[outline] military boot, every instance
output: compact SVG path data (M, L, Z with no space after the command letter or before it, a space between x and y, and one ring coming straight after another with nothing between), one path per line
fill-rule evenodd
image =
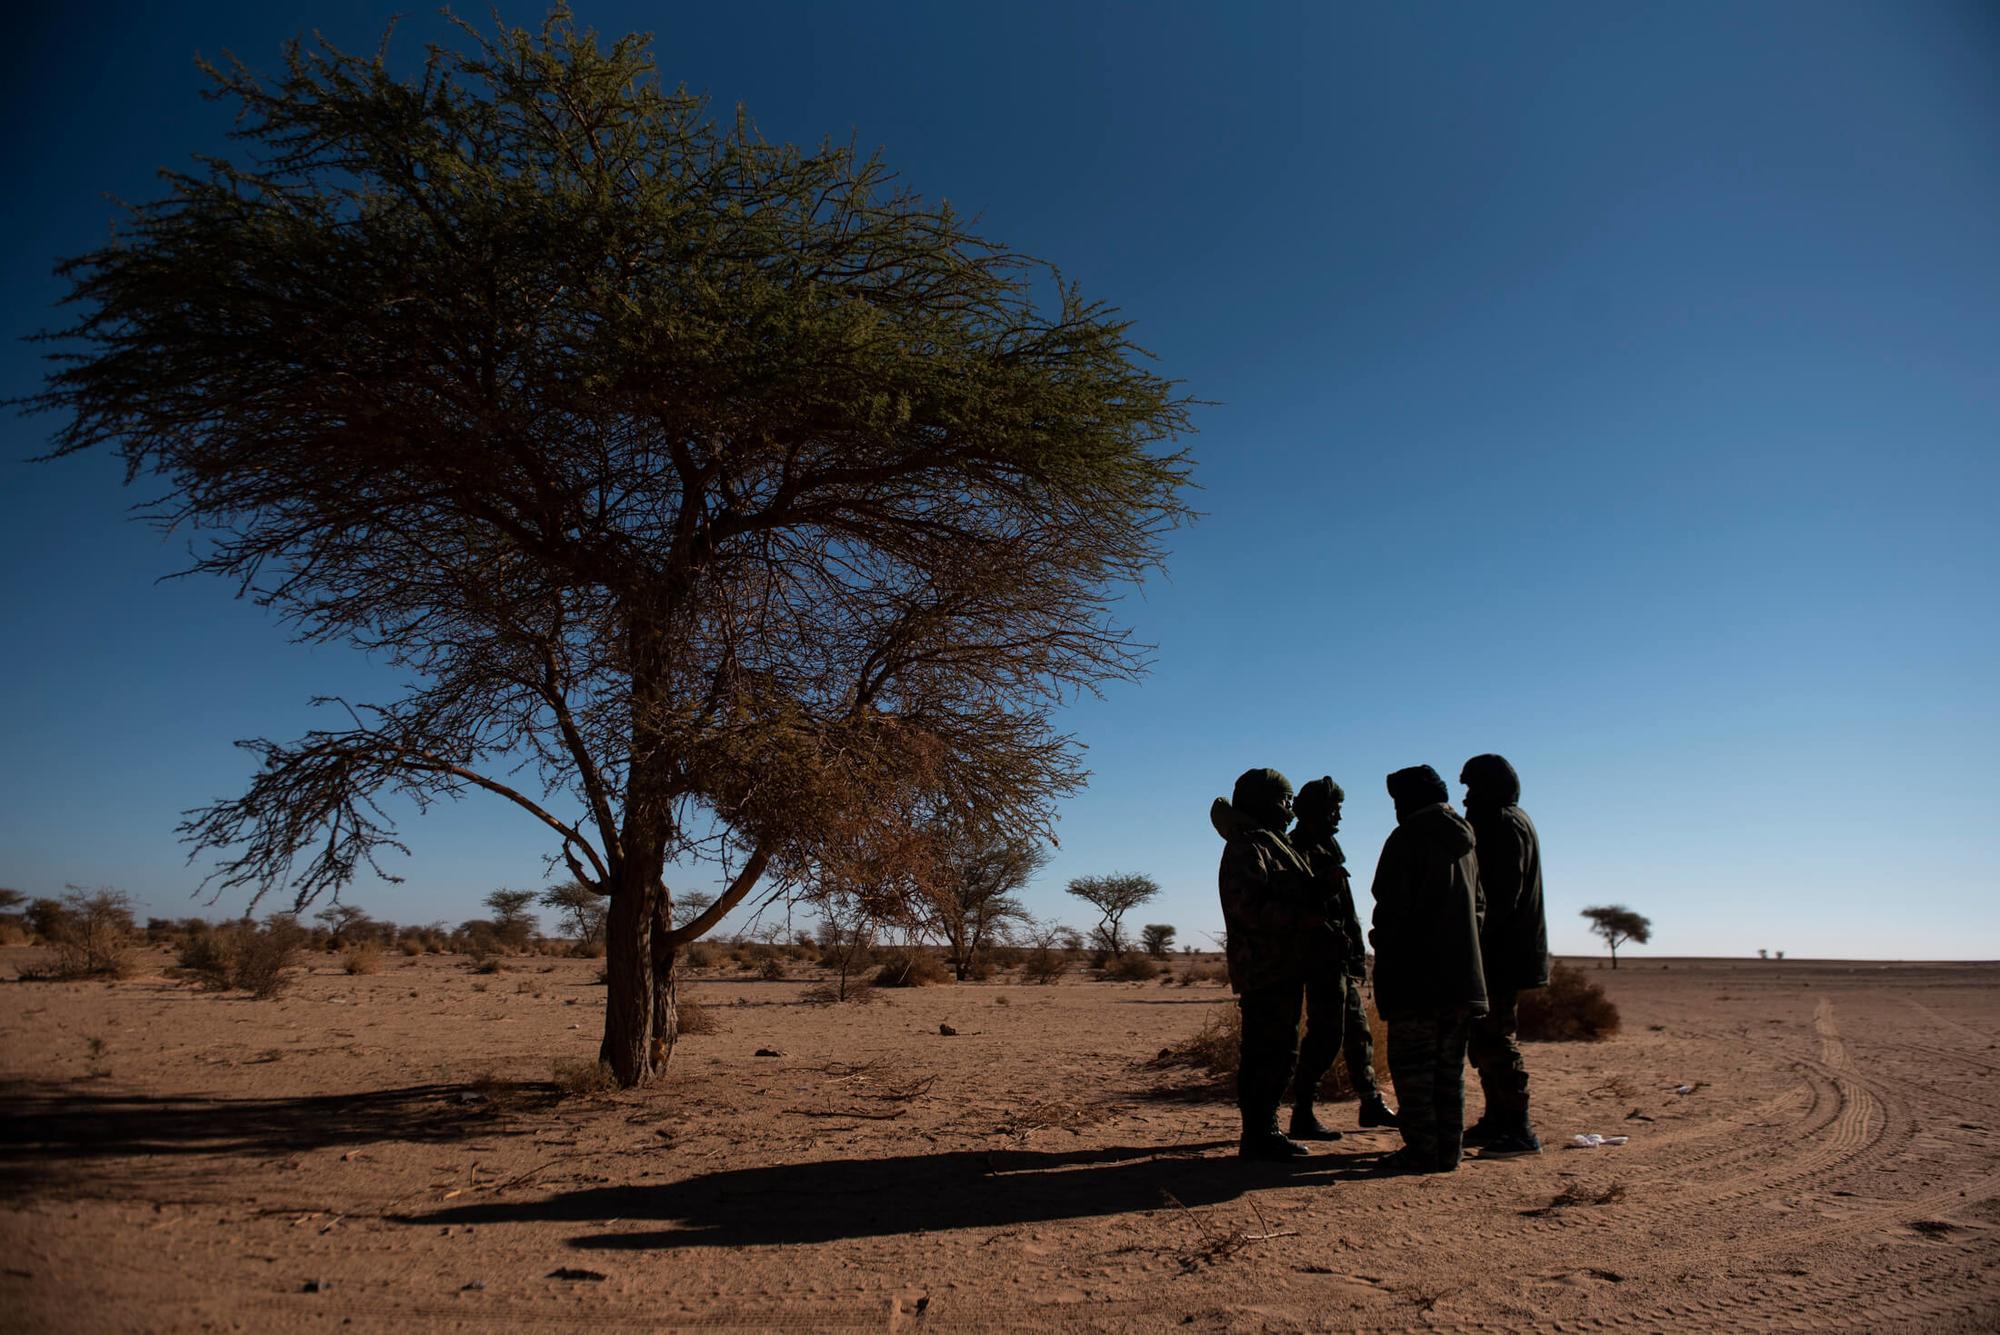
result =
M1287 1134L1292 1140L1323 1141L1337 1141L1343 1139L1343 1132L1327 1127L1317 1119L1311 1102L1299 1102L1294 1105Z
M1388 1106L1381 1093L1377 1091L1362 1101L1359 1110L1358 1123L1363 1129L1374 1128L1395 1128L1399 1126L1399 1120L1396 1112Z
M1535 1154L1541 1151L1541 1144L1524 1109L1517 1118L1512 1118L1503 1126L1497 1128L1482 1141L1484 1157L1498 1157Z
M1503 1132L1500 1120L1496 1118L1490 1108L1474 1122L1463 1129L1462 1136L1462 1143L1468 1147L1485 1146Z
M1309 1156L1309 1150L1280 1134L1274 1110L1267 1115L1253 1116L1246 1114L1243 1125L1243 1132L1239 1145L1239 1157L1248 1160L1288 1162Z

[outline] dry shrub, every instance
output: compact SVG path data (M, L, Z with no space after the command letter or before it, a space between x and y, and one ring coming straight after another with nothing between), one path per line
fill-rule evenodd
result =
M966 972L969 979L976 981L986 981L994 977L998 970L995 964L983 955L975 958L967 968Z
M804 1005L828 1005L846 1002L857 1004L869 1004L876 1000L873 983L865 979L851 978L846 981L844 991L838 980L832 981L805 989L798 998Z
M1179 986L1188 987L1200 983L1227 983L1227 970L1224 966L1188 964L1177 976L1175 980Z
M136 930L129 896L120 891L100 890L88 894L75 890L63 896L60 906L44 914L42 937L54 948L54 961L44 969L20 971L23 978L67 980L96 977L124 977L132 971L131 950Z
M676 1034L681 1035L708 1035L718 1032L719 1026L712 1009L694 999L681 999L676 1006Z
M1618 1010L1605 994L1603 987L1569 964L1556 963L1547 987L1521 993L1516 1004L1520 1039L1534 1041L1596 1041L1617 1034L1621 1023Z
M917 949L895 953L882 965L873 978L874 985L882 987L918 987L944 984L951 981L951 975L941 962L929 953Z
M1055 983L1067 973L1069 964L1064 952L1051 948L1036 948L1028 953L1021 967L1023 980L1040 985L1050 985Z
M1211 1077L1221 1088L1233 1089L1241 1051L1241 1011L1236 1004L1217 1005L1191 1037L1162 1050L1152 1064L1162 1067L1192 1067ZM1320 1081L1314 1096L1322 1100L1344 1100L1356 1097L1343 1054ZM1373 1062L1377 1085L1389 1085L1387 1029L1370 1002L1367 1012L1373 1044Z
M593 959L605 957L606 951L605 944L601 941L579 941L572 944L568 952L571 957Z
M350 975L374 974L380 971L383 952L377 943L370 941L358 944L345 952L343 962L344 971Z
M1160 972L1160 966L1149 956L1134 952L1109 958L1104 968L1105 980L1119 982L1143 982L1153 980Z
M234 956L231 932L219 930L185 938L177 951L177 967L206 990L219 991L232 987Z
M293 920L280 914L259 927L240 926L229 932L230 966L228 986L249 990L258 999L274 998L290 980L285 970L294 964L305 935Z
M787 977L783 958L775 954L763 960L758 970L759 976L766 981L780 981Z
M418 957L424 954L425 946L421 937L413 934L404 936L399 942L399 948L404 956L411 957Z
M681 953L681 957L687 968L710 968L716 963L719 953L718 947L714 943L706 941L697 941L687 945Z
M486 975L497 974L504 971L504 965L497 955L475 956L470 966L471 972Z
M560 1060L553 1063L553 1081L564 1096L586 1096L607 1093L617 1087L616 1077L611 1067L602 1061Z

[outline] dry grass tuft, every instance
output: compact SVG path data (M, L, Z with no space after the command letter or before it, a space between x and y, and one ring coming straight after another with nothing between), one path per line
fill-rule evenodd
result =
M1622 1183L1614 1182L1601 1188L1580 1184L1572 1184L1550 1200L1549 1205L1521 1210L1519 1214L1525 1217L1542 1217L1563 1209L1581 1206L1601 1206L1615 1203L1625 1198L1626 1190Z
M382 951L379 945L373 942L364 942L349 949L344 953L343 966L348 975L364 975L377 973L381 970Z
M1603 987L1572 966L1558 962L1553 969L1548 987L1520 993L1517 1006L1520 1039L1531 1041L1594 1041L1615 1035L1620 1029L1619 1011L1604 993Z
M677 1035L709 1035L719 1031L720 1026L713 1010L699 1001L691 999L679 999L675 1008L676 1019L675 1028Z
M1216 1084L1218 1093L1233 1090L1241 1052L1241 1011L1233 1002L1216 1006L1192 1036L1161 1051L1151 1064L1161 1068L1190 1067L1207 1074ZM1314 1097L1324 1100L1344 1100L1356 1097L1343 1055L1321 1080ZM1388 1086L1387 1027L1369 1003L1368 1016L1373 1043L1373 1062L1378 1085Z
M895 954L881 966L872 980L876 987L915 987L939 985L952 981L950 973L941 962L928 952L914 950Z
M799 996L801 1003L809 1005L830 1005L844 1002L863 1005L870 1004L877 999L874 985L870 980L850 978L845 985L844 996L838 980L828 982L805 989Z
M553 1079L560 1093L566 1097L600 1095L614 1090L617 1086L615 1074L607 1063L600 1061L559 1060L553 1064Z

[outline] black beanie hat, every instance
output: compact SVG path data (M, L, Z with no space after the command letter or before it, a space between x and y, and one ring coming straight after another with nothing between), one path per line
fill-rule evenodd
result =
M1449 801L1449 791L1445 783L1433 768L1426 764L1397 770L1386 777L1386 786L1399 814L1422 807Z

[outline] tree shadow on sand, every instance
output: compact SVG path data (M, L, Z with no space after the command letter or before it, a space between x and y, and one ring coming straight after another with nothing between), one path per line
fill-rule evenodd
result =
M1178 1208L1220 1205L1268 1187L1334 1183L1365 1175L1378 1154L1319 1154L1293 1165L1251 1163L1207 1153L1234 1141L1215 1141L1173 1147L1116 1147L1060 1153L1001 1150L791 1163L715 1172L668 1184L580 1189L530 1201L475 1203L392 1219L415 1226L565 1223L598 1227L568 1238L569 1246L589 1250L634 1250L822 1243L851 1238L1008 1226Z
M504 1116L546 1107L561 1096L552 1083L481 1082L474 1084L427 1084L364 1092L288 1098L159 1097L89 1088L66 1082L16 1082L0 1086L0 1196L17 1194L45 1180L70 1179L96 1162L135 1156L271 1156L384 1140L437 1142L505 1132Z

